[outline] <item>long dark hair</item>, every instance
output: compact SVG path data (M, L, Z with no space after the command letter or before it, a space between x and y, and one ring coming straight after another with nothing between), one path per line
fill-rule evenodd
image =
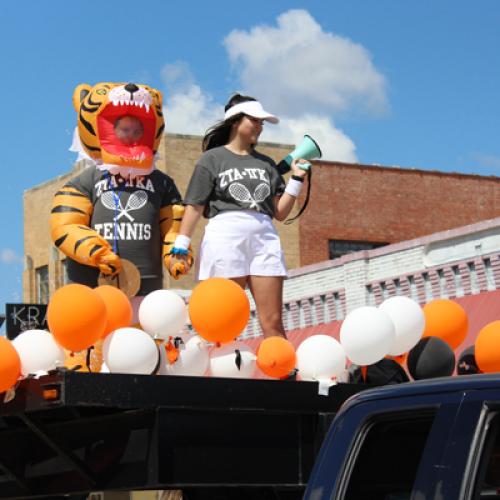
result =
M220 121L210 128L206 132L202 142L202 151L206 151L213 148L225 145L229 142L230 135L233 124L238 122L244 115L242 112L223 121ZM256 99L252 97L242 95L237 93L231 97L225 106L224 111L228 111L233 106L243 102L256 101Z

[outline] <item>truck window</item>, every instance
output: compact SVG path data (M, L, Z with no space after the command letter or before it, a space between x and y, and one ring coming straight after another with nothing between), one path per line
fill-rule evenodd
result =
M359 451L355 454L353 464L348 468L352 471L347 480L347 486L345 495L340 497L346 500L409 500L410 498L424 448L434 419L434 414L426 413L419 416L414 415L392 415L368 422L361 432L361 443L356 447Z
M475 490L473 498L482 500L491 499L500 499L500 434L499 430L500 422L500 414L491 415L487 425L487 430L479 466Z

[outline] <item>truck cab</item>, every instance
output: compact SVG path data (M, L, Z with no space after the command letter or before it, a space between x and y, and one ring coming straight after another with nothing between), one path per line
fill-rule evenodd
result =
M431 499L456 500L500 499L500 374L490 375L474 375L428 380L372 389L358 393L348 400L337 414L324 440L309 480L304 499L311 500L415 500Z

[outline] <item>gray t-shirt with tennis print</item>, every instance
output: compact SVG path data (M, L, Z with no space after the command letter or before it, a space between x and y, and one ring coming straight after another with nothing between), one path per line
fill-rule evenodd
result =
M68 185L74 187L89 199L93 206L90 227L111 243L111 248L123 258L132 261L139 269L141 276L141 288L137 295L145 295L154 290L162 288L163 265L162 258L162 241L160 227L160 209L166 206L181 203L181 197L173 180L161 171L155 169L149 175L128 179L89 167L77 177L68 182ZM81 264L69 258L66 260L68 277L70 281L96 287L99 272L97 268Z
M275 212L274 197L283 194L285 187L285 182L278 172L275 162L270 158L255 151L248 155L239 155L232 152L225 147L221 146L207 151L203 154L196 165L184 199L184 205L205 205L204 214L205 218L211 218L223 211L234 210L254 210L273 217Z

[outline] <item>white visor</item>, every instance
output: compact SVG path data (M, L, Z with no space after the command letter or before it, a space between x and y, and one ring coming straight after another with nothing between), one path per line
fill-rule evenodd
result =
M275 116L271 114L264 110L260 102L256 101L247 101L235 105L228 109L225 113L224 120L241 113L255 118L262 119L274 124L278 123L279 119Z

